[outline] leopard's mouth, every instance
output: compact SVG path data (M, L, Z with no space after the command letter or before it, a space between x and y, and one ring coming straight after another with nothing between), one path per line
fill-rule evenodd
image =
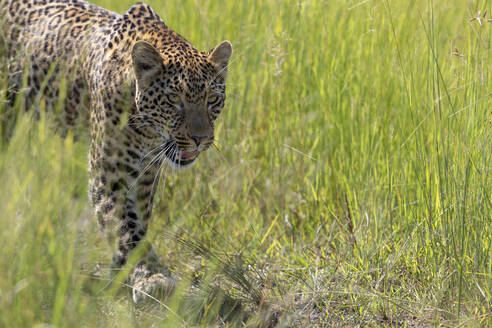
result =
M166 159L170 164L177 168L181 168L181 169L190 167L193 164L200 153L198 150L191 151L187 151L181 150L175 145L168 148L165 153Z

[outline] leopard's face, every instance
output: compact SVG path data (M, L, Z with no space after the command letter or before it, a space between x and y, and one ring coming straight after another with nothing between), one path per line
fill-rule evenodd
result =
M183 168L191 167L201 152L209 148L214 143L214 122L220 114L225 102L225 80L227 72L227 64L232 52L231 44L226 41L222 43L209 53L201 53L191 48L164 56L146 42L140 41L134 46L133 55L133 63L137 82L136 103L138 112L136 121L154 136L156 150L174 167Z

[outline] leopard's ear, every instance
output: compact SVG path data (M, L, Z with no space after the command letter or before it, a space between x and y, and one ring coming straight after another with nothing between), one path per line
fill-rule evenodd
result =
M212 50L211 50L209 54L209 58L213 63L217 65L219 69L219 73L225 78L227 74L227 66L232 54L232 46L230 42L226 40L227 41L223 41Z
M137 41L133 47L132 52L132 57L134 72L139 86L144 88L159 74L163 72L163 61L161 56L159 53L152 45L145 41Z

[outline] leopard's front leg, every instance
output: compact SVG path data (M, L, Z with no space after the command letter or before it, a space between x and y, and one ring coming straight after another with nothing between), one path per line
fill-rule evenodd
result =
M133 287L132 294L134 302L138 303L149 295L160 298L171 294L175 286L175 280L164 266L160 262L150 243L147 243L144 257L138 263L130 276L130 281ZM140 213L143 221L143 225L147 227L150 221L152 212L154 194L157 188L159 181L159 173L162 166L162 161L157 156L151 152L150 155L155 155L150 157L148 153L144 155L145 159L142 162L140 172L136 181L134 182L136 194L138 213Z
M92 146L91 151L90 175L91 195L101 227L107 236L110 245L113 249L112 267L117 270L125 265L133 251L143 240L147 231L151 212L153 192L155 188L159 162L149 164L142 160L146 153L144 148L136 148L132 142L120 142L130 137L123 132L119 143L114 143L115 138L105 140ZM133 301L138 302L149 296L161 298L171 293L175 283L168 271L159 262L158 258L148 242L142 249L142 256L134 267L128 279L128 283L133 287Z

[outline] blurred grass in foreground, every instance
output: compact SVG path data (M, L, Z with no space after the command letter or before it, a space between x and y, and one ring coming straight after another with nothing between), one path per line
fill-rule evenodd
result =
M228 103L217 128L220 155L210 150L193 169L168 176L157 197L150 237L175 275L183 280L175 297L159 308L134 309L126 295L108 296L106 282L92 283L88 273L96 263L110 258L87 203L87 136L61 138L53 133L54 117L43 115L35 121L27 114L18 115L12 137L2 141L0 155L2 227L0 234L0 326L25 327L48 322L58 327L89 326L214 326L236 308L228 303L239 299L246 315L230 320L231 325L258 327L266 308L280 314L279 325L374 326L492 326L492 116L491 59L492 22L468 20L491 7L488 1L294 1L184 1L150 1L166 23L202 50L208 50L224 38L233 41L234 51L228 84ZM1 102L2 136L11 133L9 124L18 111ZM227 294L205 288L189 300L189 284L198 278L204 286L222 285ZM103 1L96 3L121 13L131 6L132 1ZM0 97L5 98L6 78L2 69Z

